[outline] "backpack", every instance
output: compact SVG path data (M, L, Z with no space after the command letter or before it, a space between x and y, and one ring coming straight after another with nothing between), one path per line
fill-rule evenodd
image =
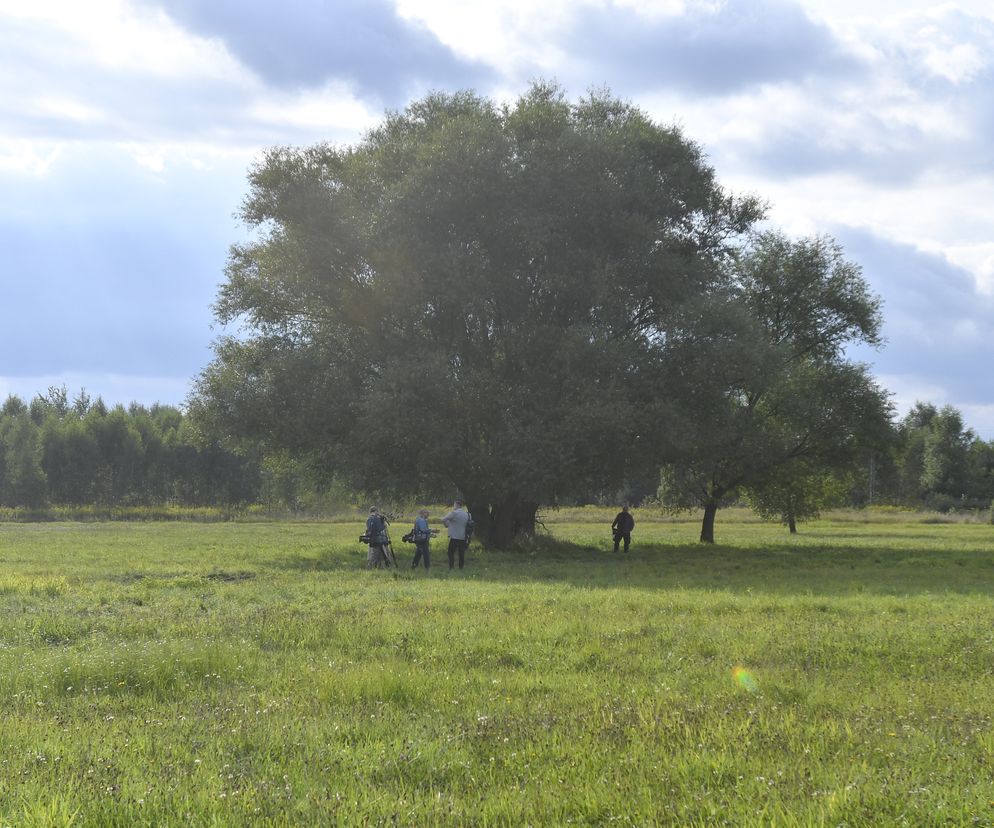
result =
M386 523L384 519L381 515L371 515L367 522L367 534L370 539L369 544L376 545L386 543Z
M475 524L471 514L467 512L467 520L465 528L465 538L467 545L468 545L473 535L475 527Z

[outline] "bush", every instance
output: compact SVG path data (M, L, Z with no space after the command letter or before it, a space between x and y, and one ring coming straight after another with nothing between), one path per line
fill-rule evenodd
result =
M932 493L925 498L924 505L926 509L944 514L951 512L981 511L987 509L989 504L986 499L971 497L964 495L958 497L937 493Z

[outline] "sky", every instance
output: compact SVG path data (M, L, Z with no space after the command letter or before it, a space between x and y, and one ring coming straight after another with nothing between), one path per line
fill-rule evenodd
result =
M247 191L246 172L268 146L354 143L385 114L432 90L470 89L512 102L536 79L558 81L572 99L605 87L700 144L725 188L765 198L771 224L794 236L833 235L883 302L885 347L851 354L869 364L902 415L916 400L955 406L981 438L994 439L994 108L994 4L989 0L546 0L268 0L0 0L0 400L13 393L27 400L54 385L119 402L182 404L220 332L211 315L230 245L247 236L236 214Z

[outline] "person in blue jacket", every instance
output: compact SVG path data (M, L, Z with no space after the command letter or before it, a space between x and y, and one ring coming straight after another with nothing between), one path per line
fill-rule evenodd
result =
M421 508L415 520L412 535L415 546L415 551L412 568L416 568L422 559L426 571L430 569L430 545L431 531L428 524L429 511Z

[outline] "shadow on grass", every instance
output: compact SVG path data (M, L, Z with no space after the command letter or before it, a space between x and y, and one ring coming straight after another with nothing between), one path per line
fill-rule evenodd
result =
M336 547L315 555L292 554L282 557L274 558L260 562L265 566L276 570L320 573L325 572L353 571L365 567L365 554L356 553L340 547Z
M874 545L851 544L852 536L840 537L837 544L822 544L809 537L803 543L787 542L758 546L678 544L640 544L627 553L545 536L510 551L493 551L475 542L469 550L465 570L449 571L444 546L433 549L433 566L430 572L409 569L412 556L406 548L396 549L399 568L386 570L383 576L408 580L447 579L457 582L495 582L513 584L561 584L569 588L666 590L679 589L749 594L841 596L878 595L898 596L932 594L994 595L994 546L973 545L942 549L898 545L915 537L904 536L889 543L877 533ZM265 565L279 570L318 573L353 572L365 568L365 553L338 546L316 556L296 555L268 560Z

